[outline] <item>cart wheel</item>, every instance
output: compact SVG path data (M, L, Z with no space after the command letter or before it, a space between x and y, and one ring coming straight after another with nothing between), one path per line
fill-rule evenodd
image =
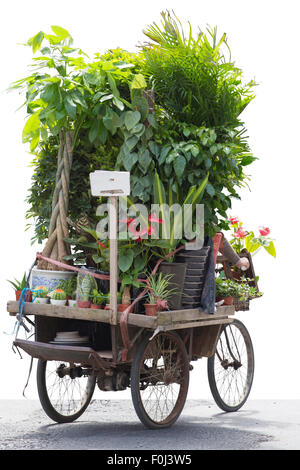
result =
M59 423L65 423L75 421L85 411L91 400L94 391L96 380L95 376L86 374L87 369L84 370L80 367L70 367L69 363L53 361L45 361L39 360L37 367L37 385L39 398L42 406L46 414L53 420Z
M218 338L214 354L208 360L208 378L211 391L216 404L223 410L227 412L231 412L236 411L243 406L247 399L251 389L254 373L254 353L251 339L248 331L242 322L235 319L232 324L223 325Z
M161 332L149 341L149 335L143 338L136 350L132 364L131 373L131 390L132 398L136 413L143 424L147 427L152 429L165 428L170 426L177 420L184 406L188 390L189 380L189 362L184 344L181 339L177 334L166 332Z

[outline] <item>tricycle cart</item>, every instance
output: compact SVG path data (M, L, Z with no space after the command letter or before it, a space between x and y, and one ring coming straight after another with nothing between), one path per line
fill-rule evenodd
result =
M178 418L184 406L188 391L190 372L193 368L190 363L204 357L208 357L208 378L212 394L218 406L225 411L236 411L244 404L250 392L254 370L254 357L252 344L248 331L241 322L233 318L235 311L234 306L218 306L213 314L206 313L199 308L160 311L155 317L130 312L143 293L143 291L123 313L117 311L117 241L115 237L110 237L110 310L98 310L24 302L21 313L19 302L9 300L7 310L12 315L18 315L19 321L24 322L34 315L35 333L34 340L15 339L14 346L22 349L32 357L38 359L37 374L38 392L42 407L49 417L58 423L73 422L85 411L92 397L96 384L102 391L119 391L130 387L134 407L141 422L149 428L163 428L171 426ZM116 232L116 218L112 212L110 233ZM117 196L111 196L111 208L117 204ZM218 248L216 244L214 252L216 263ZM69 265L68 269L80 271L80 269ZM81 340L73 336L77 330ZM95 277L104 278L101 274L94 273ZM88 345L83 342L83 337L87 337Z

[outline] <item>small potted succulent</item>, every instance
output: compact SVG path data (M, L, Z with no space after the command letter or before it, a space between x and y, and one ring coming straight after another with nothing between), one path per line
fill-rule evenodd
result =
M92 277L89 273L83 274L79 273L77 277L77 287L76 291L77 307L82 308L90 308L91 304L92 290L97 289L97 285L96 281L93 276Z
M22 292L24 288L29 288L29 286L26 279L26 273L24 273L24 275L21 281L19 281L16 279L12 280L14 281L8 280L8 281L13 287L15 291L15 297L17 301L19 300ZM32 293L30 292L29 291L26 295L26 302L31 302L32 300Z
M62 289L58 288L48 294L48 295L50 298L50 303L53 305L63 306L66 305L66 294Z
M92 302L90 308L95 309L101 309L103 302L104 304L105 299L105 295L97 289L93 289L92 294Z
M40 304L47 304L49 301L48 293L49 293L48 289L44 286L37 286L34 288L33 295L33 303Z
M160 311L168 308L168 301L172 295L176 294L177 290L178 289L169 287L172 285L171 278L173 278L173 274L166 274L160 273L156 275L147 275L149 290L147 300L144 305L147 316L154 316Z

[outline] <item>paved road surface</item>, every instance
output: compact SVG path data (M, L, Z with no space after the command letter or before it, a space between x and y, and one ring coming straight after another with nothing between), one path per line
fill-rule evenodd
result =
M131 401L125 400L112 401L94 400L79 420L71 424L55 424L44 413L38 401L23 399L21 400L0 400L0 449L72 450L76 449L135 450L160 450L225 449L246 450L269 449L300 449L300 401L283 401L249 400L239 412L225 414L213 402L189 400L176 424L172 428L156 431L145 429L137 418Z

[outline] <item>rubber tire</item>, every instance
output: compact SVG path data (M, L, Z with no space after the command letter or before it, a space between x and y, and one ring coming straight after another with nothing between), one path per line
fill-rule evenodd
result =
M90 402L92 398L94 392L96 381L96 377L92 378L93 382L85 404L73 415L69 416L61 415L52 405L48 395L46 384L46 378L45 374L48 361L43 361L39 359L37 366L37 386L39 398L43 409L50 419L58 423L69 423L74 421L84 413Z
M171 420L166 423L162 424L153 421L149 416L145 410L142 401L140 394L139 371L142 358L145 350L153 333L146 335L137 346L131 368L131 392L133 404L137 415L142 423L149 429L163 429L172 426L176 421L180 415L184 406L188 392L189 380L189 362L185 346L179 335L175 333L162 332L157 335L166 334L174 336L178 342L182 350L184 357L186 373L187 373L185 389L185 393L183 389L184 396L181 398L182 402L177 411L176 416Z
M242 401L236 406L231 406L225 403L221 397L218 390L216 383L214 370L216 351L212 356L208 358L207 365L208 379L211 392L215 401L219 408L226 412L234 412L240 409L245 403L250 393L253 381L254 373L254 353L252 341L249 333L246 327L240 320L235 319L231 324L223 325L220 331L216 345L215 352L217 347L219 339L221 335L225 328L231 325L238 325L238 328L243 331L248 341L249 353L251 357L252 365L252 371L250 372L251 376L249 381L248 390Z

